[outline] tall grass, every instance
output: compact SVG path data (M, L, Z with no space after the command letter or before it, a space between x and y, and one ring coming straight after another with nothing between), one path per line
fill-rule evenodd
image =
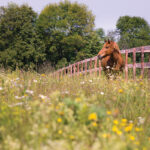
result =
M65 77L58 80L53 78L49 75L41 74L42 75L32 72L22 72L18 70L14 72L0 73L0 149L5 150L30 150L34 149L39 150L97 150L101 149L104 150L130 150L141 149L146 150L150 149L150 82L146 79L137 78L136 81L131 80L126 81L122 79L111 81L106 80L105 77L87 76L81 76L72 78L68 77Z

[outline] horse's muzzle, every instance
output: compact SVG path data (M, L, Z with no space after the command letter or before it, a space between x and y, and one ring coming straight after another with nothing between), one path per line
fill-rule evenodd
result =
M98 55L98 59L102 60L102 56L100 55Z

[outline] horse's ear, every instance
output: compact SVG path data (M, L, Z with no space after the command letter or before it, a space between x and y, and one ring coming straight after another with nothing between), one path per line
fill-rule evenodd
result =
M108 39L108 43L109 45L111 41Z
M104 40L105 44L107 41L105 38Z

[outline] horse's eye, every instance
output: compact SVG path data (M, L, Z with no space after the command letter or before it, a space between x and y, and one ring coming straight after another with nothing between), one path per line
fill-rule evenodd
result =
M106 47L107 50L109 47Z

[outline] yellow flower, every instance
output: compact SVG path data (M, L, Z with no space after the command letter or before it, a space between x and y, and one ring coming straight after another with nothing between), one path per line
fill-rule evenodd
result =
M127 132L131 131L132 130L132 126L130 125L124 128L126 129L123 129Z
M63 116L64 114L64 112L59 112L59 115Z
M107 121L110 121L110 118L106 118Z
M69 138L72 140L74 140L76 138L72 135L71 134Z
M92 122L92 125L93 127L97 127L98 125L96 122Z
M62 130L58 130L58 134L62 134Z
M92 120L96 121L97 119L97 114L95 113L91 113L90 115L89 113L88 120Z
M144 77L142 75L138 78L142 79Z
M107 111L107 113L106 111L107 115L111 115L112 114L111 111Z
M137 132L143 131L142 130L142 128L140 128L136 127L135 130Z
M113 132L117 132L118 131L118 127L117 126L113 126L112 129Z
M135 144L138 145L141 143L138 141L136 141Z
M57 120L58 123L61 123L62 121L61 117L60 119L59 117Z
M122 135L122 132L119 130L118 130L115 132L119 135Z
M60 108L57 104L56 109L58 110Z
M114 120L113 122L116 126L117 125L119 124L118 120Z
M43 77L47 76L45 74L41 74L42 78Z
M64 103L63 102L59 102L58 105L60 106L64 106Z
M24 93L24 97L27 97L29 95L25 94Z
M140 85L143 85L145 83L141 82L140 81Z
M127 121L128 120L123 118L121 121L120 125L123 127L124 126L126 126Z
M101 137L105 138L109 138L110 136L110 134L105 133L101 135L103 136Z
M134 141L135 139L135 137L131 135L129 137L130 140Z
M47 128L50 126L47 124L44 126Z
M122 121L122 123L127 123L127 119L123 118Z
M119 93L123 93L123 90L121 89L118 90Z
M126 123L121 122L123 123L119 124L123 127L126 126Z
M122 131L119 130L117 126L113 126L112 131L116 133L118 135L122 135Z
M103 136L103 138L107 138L107 134L105 133L101 136Z
M75 99L76 102L80 102L81 100L81 98L79 97Z

